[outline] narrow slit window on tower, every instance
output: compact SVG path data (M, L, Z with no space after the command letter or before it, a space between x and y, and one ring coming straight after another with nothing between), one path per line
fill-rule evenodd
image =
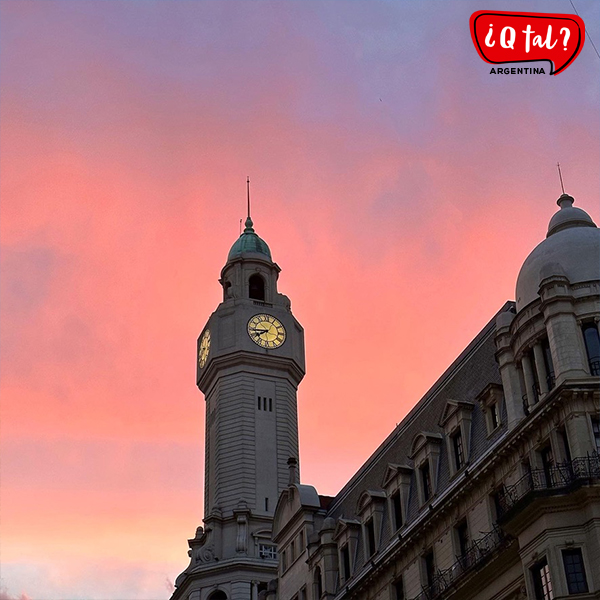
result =
M263 410L266 411L267 409L267 398L265 397L263 397Z
M267 497L265 497L265 511L268 511L269 509L269 498Z
M258 396L258 410L261 410L261 398L262 397Z
M269 411L272 412L272 398L269 398Z
M254 274L249 279L249 298L261 301L265 301L265 284L263 279L260 275Z

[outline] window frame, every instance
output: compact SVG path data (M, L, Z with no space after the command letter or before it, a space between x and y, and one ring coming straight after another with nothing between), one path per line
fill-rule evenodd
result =
M554 600L554 588L548 560L547 556L543 556L532 565L529 570L533 585L534 599L537 600Z
M406 594L405 592L403 576L402 575L396 579L391 583L391 587L390 596L391 600L406 600Z
M565 580L567 587L568 595L572 595L589 593L589 586L582 547L577 547L575 548L563 548L561 551L561 555ZM573 582L569 578L568 568L565 559L568 554L575 556L578 556L580 560L581 572L583 576L583 583L586 589L578 591L572 591L572 583L575 585L582 582Z

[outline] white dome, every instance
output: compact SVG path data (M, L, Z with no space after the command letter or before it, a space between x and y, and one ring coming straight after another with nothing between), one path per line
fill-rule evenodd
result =
M547 238L532 251L523 264L517 280L516 291L516 306L518 312L539 297L539 286L542 280L551 275L559 275L566 276L571 284L595 280L600 280L600 231L586 212L573 206L573 197L563 194L557 202L562 208L551 218Z

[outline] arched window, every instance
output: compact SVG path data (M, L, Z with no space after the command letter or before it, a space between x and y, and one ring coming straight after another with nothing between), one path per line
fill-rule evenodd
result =
M320 599L323 593L322 577L321 570L319 566L314 569L314 577L313 582L315 594L315 597L317 600Z
M265 301L265 284L263 279L260 275L254 274L249 279L249 298L261 301Z
M208 600L227 600L227 596L225 592L221 590L216 590L209 596Z

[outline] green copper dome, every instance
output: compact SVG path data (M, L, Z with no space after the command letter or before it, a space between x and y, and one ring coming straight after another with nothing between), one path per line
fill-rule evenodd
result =
M248 252L256 253L265 255L270 260L272 260L271 253L269 248L265 241L260 238L255 232L253 228L253 223L250 217L248 217L245 223L245 227L244 231L236 241L231 248L228 255L228 261L243 253Z

